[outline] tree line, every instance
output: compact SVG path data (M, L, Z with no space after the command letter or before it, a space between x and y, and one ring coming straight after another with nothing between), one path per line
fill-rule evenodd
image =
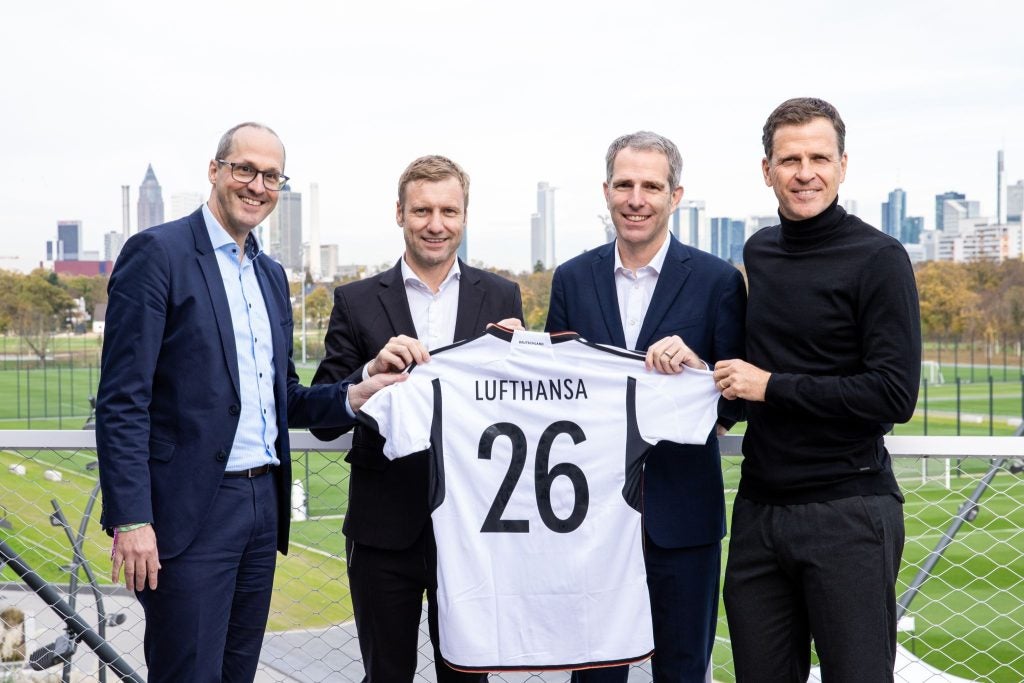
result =
M1017 259L997 264L990 262L955 263L942 261L929 261L917 265L915 271L920 296L922 330L925 340L938 343L975 342L998 348L1001 344L1024 344L1024 261ZM61 332L82 330L86 320L94 317L97 304L106 303L107 276L66 276L38 269L28 274L0 270L0 333L19 336L36 357L44 358L53 335ZM546 319L553 270L538 267L531 271L517 273L503 269L488 269L519 284L522 294L525 324L531 330L542 330ZM321 333L326 330L333 302L333 288L349 280L339 279L329 285L306 283L306 316L311 327ZM301 300L299 282L293 286L298 317ZM84 317L77 301L83 302Z

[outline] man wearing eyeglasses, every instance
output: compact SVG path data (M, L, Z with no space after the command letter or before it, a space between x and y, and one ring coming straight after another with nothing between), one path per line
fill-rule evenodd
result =
M276 133L261 124L243 123L225 133L207 170L212 189L208 202L190 216L142 231L126 242L111 276L97 408L97 444L103 500L102 525L114 536L112 581L117 582L124 566L126 586L134 589L146 613L145 648L149 682L253 681L269 610L277 550L287 552L291 485L288 426L345 427L372 392L397 380L397 375L379 374L355 385L330 384L309 388L300 386L291 358L293 325L288 284L283 268L261 252L252 230L272 212L284 183L285 150Z

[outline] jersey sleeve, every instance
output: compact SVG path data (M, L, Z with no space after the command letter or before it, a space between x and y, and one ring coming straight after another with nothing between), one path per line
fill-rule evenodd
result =
M705 444L717 419L717 409L719 394L710 371L686 368L682 373L674 375L652 373L644 375L638 382L636 400L638 426L643 439L652 444L661 441L670 441L683 444Z
M359 420L379 433L385 440L383 454L391 460L425 450L430 446L430 432L434 410L432 378L420 371L411 375L407 381L387 387L374 395L364 404L358 416Z

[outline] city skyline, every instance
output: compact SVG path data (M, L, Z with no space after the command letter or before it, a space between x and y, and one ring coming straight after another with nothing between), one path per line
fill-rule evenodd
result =
M121 0L89 7L59 0L59 8L18 5L0 29L0 56L13 65L0 97L4 110L1 226L0 267L10 267L13 254L37 264L57 219L82 220L86 250L101 250L104 235L122 226L120 186L137 190L141 171L151 162L167 197L188 192L208 196L207 167L222 132L239 121L255 119L275 128L286 145L292 187L303 194L319 183L321 244L338 244L338 263L392 264L402 249L401 231L393 220L397 177L413 157L441 153L461 163L472 177L468 223L470 259L515 270L530 268L530 215L536 212L536 182L543 180L556 187L557 261L604 242L604 152L609 142L622 133L648 128L672 138L682 150L684 199L703 202L707 218L760 216L775 213L774 197L761 178L760 128L771 108L792 95L817 95L835 103L847 123L848 174L839 200L858 202L863 219L881 228L881 204L895 187L907 192L906 215L924 217L924 228L934 228L934 196L952 189L980 203L983 215L996 214L995 155L1005 150L1006 209L1024 172L1024 64L1015 46L1024 8L982 0L965 12L946 2L921 9L874 2L802 12L795 2L695 8L655 1L644 36L625 30L619 7L600 0L582 9L530 0L509 7L445 0L427 7L407 1L381 6L288 6L255 0L241 16L227 6L193 3L149 8L144 16ZM242 40L266 30L267 17L273 17L275 59L263 59L256 79L234 58L223 29ZM438 46L424 59L421 38L428 35L459 45L457 51ZM216 57L181 48L185 44L207 45ZM252 92L226 83L249 79L259 86ZM40 43L62 45L60 53L37 50ZM907 40L908 25L929 41Z

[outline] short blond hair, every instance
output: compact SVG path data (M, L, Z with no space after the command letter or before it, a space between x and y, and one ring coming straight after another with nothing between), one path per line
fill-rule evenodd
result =
M446 157L438 155L428 155L416 159L407 166L399 179L398 192L398 201L400 210L404 211L406 186L410 183L420 181L439 182L449 178L454 178L459 181L464 195L464 209L468 208L470 180L469 176L458 164Z

